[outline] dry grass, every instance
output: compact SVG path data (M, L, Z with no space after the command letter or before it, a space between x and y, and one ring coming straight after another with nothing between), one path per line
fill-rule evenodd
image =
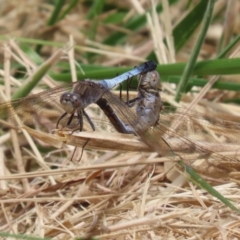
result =
M1 191L0 232L21 233L42 237L51 237L55 239L70 239L76 237L92 237L104 239L240 239L240 223L238 213L234 212L218 200L186 180L184 173L175 168L175 163L164 157L154 153L136 137L132 135L117 134L108 124L100 125L107 120L95 106L89 106L89 113L99 127L94 134L87 129L83 132L74 134L78 147L73 157L74 147L66 144L70 137L65 131L54 134L42 132L36 123L35 130L25 127L9 129L6 123L2 124L0 143L0 187ZM160 63L187 60L189 53L187 47L176 56L171 47L171 36L169 36L170 51L166 51L161 44L162 34L169 34L167 21L162 31L155 18L149 16L148 20L153 36L150 40L140 39L136 48L133 42L135 37L129 39L133 47L111 47L102 45L85 38L76 30L88 24L84 19L79 19L78 10L84 15L84 10L79 8L54 27L44 27L48 15L38 11L39 4L47 9L51 6L37 1L31 2L23 0L17 3L5 1L4 15L0 20L0 26L11 36L36 37L44 32L48 37L57 42L68 42L70 33L77 45L89 44L81 49L103 53L95 60L109 66L135 61L143 61L154 46ZM179 107L194 107L195 111L208 112L210 116L219 118L218 113L221 109L221 117L226 115L228 120L239 119L240 107L221 103L211 103L206 101L214 96L220 95L222 99L237 96L237 93L222 92L214 90L198 95L193 93L185 96L180 104L173 101L175 89L166 84L162 96L163 100ZM19 62L25 66L27 76L31 76L37 67L13 41L2 43L4 58L4 69L0 69L0 74L5 81L5 87L1 87L1 98L10 99L10 95L23 83L14 78L16 71L10 67L12 62ZM235 206L240 208L240 191L238 185L228 179L214 179L207 178L223 196L233 201ZM54 87L57 83L45 75L38 87L34 89L33 94L44 90L45 86ZM206 42L199 58L204 58L207 50L207 59L215 53L212 46ZM81 52L76 51L74 56L73 52L67 55L74 77L74 58L81 59ZM134 11L141 11L138 1L125 1L135 7ZM176 20L180 14L179 9L172 9L171 19ZM49 56L53 54L54 48L44 47L42 52ZM24 15L26 20L23 29L19 24ZM86 148L81 149L87 138L91 139ZM105 33L106 29L100 28L98 36ZM97 43L101 50L94 51ZM214 40L219 36L215 36L210 36ZM168 11L164 16L169 17ZM239 76L234 78L239 81ZM194 44L190 42L188 47ZM52 149L49 145L56 147ZM134 14L133 10L129 14Z

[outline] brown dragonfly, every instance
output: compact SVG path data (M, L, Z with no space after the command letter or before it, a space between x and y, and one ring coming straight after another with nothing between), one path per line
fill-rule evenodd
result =
M238 135L239 137L240 124L236 122L225 121L221 119L210 118L207 114L203 115L194 111L188 111L182 108L174 109L170 107L164 107L160 96L161 86L159 73L155 70L144 73L138 76L138 96L134 99L130 101L129 107L136 106L136 113L139 119L148 127L137 129L133 128L141 138L143 142L160 154L164 156L170 153L169 150L172 149L172 155L188 164L199 172L210 176L223 177L227 176L233 171L238 171L240 168L239 152L240 148ZM147 129L147 131L143 130L141 129Z
M162 156L176 160L181 160L201 173L217 177L228 177L230 172L237 171L240 169L238 140L240 131L240 125L236 122L232 122L211 118L207 118L199 113L193 111L186 113L186 109L162 109L162 104L160 96L159 77L158 73L154 71L153 65L149 69L145 68L140 72L138 72L139 78L138 97L129 104L136 105L136 109L132 109L118 96L114 94L105 86L97 82L89 81L80 81L45 91L22 99L0 104L0 116L3 120L10 121L16 125L16 118L20 118L22 124L29 126L43 126L45 131L50 131L57 124L61 126L70 125L75 130L77 125L79 130L82 130L82 115L86 116L90 125L94 130L94 125L84 112L84 108L90 104L94 103L101 107L108 116L110 120L120 132L133 132L140 137L142 141L154 151L158 152ZM179 123L178 127L172 128L172 123ZM70 114L69 118L64 117L68 114Z

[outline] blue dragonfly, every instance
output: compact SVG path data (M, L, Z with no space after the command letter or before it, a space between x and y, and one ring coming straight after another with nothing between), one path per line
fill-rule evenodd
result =
M157 66L155 62L151 61L148 61L118 76L111 79L104 79L99 81L93 80L89 80L79 81L54 88L23 98L3 103L0 104L0 119L8 123L10 122L16 125L16 117L17 115L23 124L30 127L37 125L44 125L50 133L53 122L58 129L60 122L62 127L73 126L79 125L79 130L82 131L83 127L83 116L84 116L94 131L95 129L94 124L84 109L88 106L93 103L97 104L104 112L108 117L116 129L120 132L126 133L131 131L118 117L116 113L113 112L110 105L103 96L105 92L110 90L119 84L140 74L155 70ZM64 118L69 114L70 118Z

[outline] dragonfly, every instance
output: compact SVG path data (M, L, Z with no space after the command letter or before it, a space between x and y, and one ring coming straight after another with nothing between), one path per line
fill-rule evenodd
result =
M110 112L117 116L122 122L126 122L141 139L146 144L153 150L164 156L170 156L176 159L181 160L195 169L199 172L207 175L219 177L227 177L229 173L240 169L240 164L238 158L239 145L235 144L238 140L240 124L234 122L219 120L212 118L206 117L196 112L191 111L187 114L185 109L175 109L173 112L171 108L163 109L163 105L160 94L161 88L160 78L159 74L155 69L138 75L138 96L134 99L127 101L127 104L119 101L111 92L106 92L102 88L101 99L105 100L111 108ZM171 130L171 124L182 120L183 124L179 124L178 130ZM221 151L234 152L234 156L231 157L220 154ZM128 109L127 106L130 107L136 106L135 112ZM75 89L74 92L78 92L84 86L80 85L79 89ZM211 131L215 132L212 135ZM224 137L224 142L221 141Z
M101 91L94 88L111 89L125 81L133 77L146 72L154 70L157 66L155 62L150 60L118 76L111 79L106 79L98 81L94 80L86 80L86 87L80 84L80 81L51 89L44 92L20 99L3 103L0 104L0 127L2 122L8 125L10 122L17 126L17 122L16 115L21 120L21 124L31 127L38 126L44 126L49 133L53 127L52 123L57 122L56 127L57 127L64 117L69 114L71 115L67 123L63 121L62 126L70 126L73 120L76 120L75 111L77 114L77 125L80 125L79 130L82 131L83 125L83 117L84 115L93 130L95 130L94 124L84 109L86 107L92 103L96 103L104 112L108 117L110 121L114 126L116 130L122 133L132 133L132 130L126 125L124 125L104 98L101 98ZM55 118L61 113L63 114L57 119ZM80 106L76 106L76 104L80 104ZM95 85L97 87L90 87Z
M238 139L239 129L240 125L236 122L217 120L208 116L203 116L196 112L179 108L172 111L171 107L163 107L163 103L160 94L161 91L160 74L155 70L144 73L138 76L138 96L134 99L130 101L129 107L136 105L136 114L147 127L147 131L140 129L135 131L141 138L143 142L162 155L169 153L169 149L183 161L203 174L209 172L211 176L219 176L223 177L228 175L232 171L239 170L240 167L238 157L239 148ZM235 151L234 158L229 158L217 153L220 151ZM177 129L173 130L174 122ZM232 143L234 144L226 144L226 142ZM211 131L215 132L212 135ZM225 140L223 144L223 137ZM199 159L198 162L194 160ZM213 151L214 147L216 152Z
M83 111L85 107L93 103L97 104L104 109L109 115L110 121L114 122L119 118L122 125L119 129L128 131L127 126L147 145L154 151L167 158L180 160L191 166L197 171L204 174L219 177L228 177L230 172L236 171L240 171L239 156L239 140L240 128L239 123L226 121L220 119L210 118L193 111L186 113L185 109L162 109L162 104L159 92L160 91L159 84L155 80L159 78L155 71L156 65L151 62L142 65L133 69L122 77L117 76L118 83L114 82L111 86L118 84L134 75L139 75L139 87L138 95L135 101L136 109L132 109L118 96L112 93L105 84L94 81L79 81L55 88L24 98L0 104L0 116L2 121L16 123L16 116L20 119L22 123L28 126L43 126L49 131L55 126L61 122L62 126L69 125L75 120L78 126L82 124L81 116L85 115ZM78 107L78 97L72 97L77 102L77 106L66 96L66 92L80 95L82 105ZM181 120L182 123L175 129L172 128L171 124ZM155 76L154 85L149 82L152 78L151 76ZM65 118L68 113L71 118Z

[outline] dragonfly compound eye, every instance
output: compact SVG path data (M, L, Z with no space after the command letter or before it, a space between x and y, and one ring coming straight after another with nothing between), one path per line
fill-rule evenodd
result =
M161 89L160 76L158 72L156 71L152 71L147 73L150 75L149 78L150 81L149 82L150 86L155 89Z
M73 93L69 93L67 92L61 95L60 102L63 108L66 112L71 113L75 111L80 108L83 108L83 102L79 94Z

